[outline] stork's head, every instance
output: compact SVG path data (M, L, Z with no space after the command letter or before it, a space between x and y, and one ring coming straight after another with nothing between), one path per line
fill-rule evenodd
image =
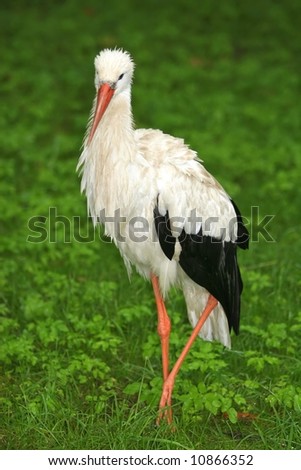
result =
M92 125L88 140L90 142L92 139L96 129L106 110L111 100L120 93L131 90L130 89L134 68L134 64L129 53L120 49L104 49L95 57L95 83L97 94L96 106Z

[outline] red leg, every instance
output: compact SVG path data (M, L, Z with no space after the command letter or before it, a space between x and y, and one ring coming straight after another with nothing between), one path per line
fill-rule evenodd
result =
M171 323L166 310L163 298L162 297L157 276L153 275L151 278L155 297L157 307L158 317L158 325L157 330L161 340L162 360L163 378L164 384L167 380L169 375L169 339L171 327ZM169 424L172 420L172 411L170 407L166 413L166 417ZM171 400L169 400L169 407L171 404Z
M202 327L206 320L209 316L213 309L217 306L218 302L211 294L209 297L206 306L201 315L191 335L182 352L164 383L159 408L161 412L159 416L159 422L166 414L163 409L171 406L171 401L172 393L176 376L179 371L182 364L191 346L198 335Z

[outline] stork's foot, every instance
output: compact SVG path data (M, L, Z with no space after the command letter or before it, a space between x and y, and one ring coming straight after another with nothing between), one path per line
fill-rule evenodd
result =
M157 424L159 425L162 420L165 419L168 424L172 424L172 412L171 403L172 393L174 385L174 380L172 380L169 376L165 382L164 381L162 393L159 405L159 414L157 420Z

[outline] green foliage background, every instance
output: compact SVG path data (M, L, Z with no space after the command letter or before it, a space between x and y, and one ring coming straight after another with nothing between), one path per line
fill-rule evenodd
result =
M0 257L0 448L5 449L122 449L242 448L267 449L300 449L301 400L300 217L301 176L300 109L301 6L299 0L273 1L162 0L59 1L5 1L1 1L1 111ZM117 46L130 51L137 65L133 93L133 109L137 127L153 127L186 139L239 205L253 235L249 252L240 255L244 285L241 334L233 339L233 350L225 351L220 345L197 341L176 383L174 405L176 432L172 432L164 424L157 429L154 425L161 384L160 346L156 333L156 315L150 287L135 274L130 285L117 250L99 232L94 233L86 215L86 202L80 194L75 168L93 96L93 59L101 48ZM168 306L173 324L171 358L176 359L190 331L181 292L171 293ZM37 237L28 221L39 215L35 223L49 234L43 243L28 242L28 236ZM274 242L267 242L257 224L267 215L275 216L266 227ZM56 208L56 219L49 218L51 208ZM251 416L256 419L236 419L242 416Z

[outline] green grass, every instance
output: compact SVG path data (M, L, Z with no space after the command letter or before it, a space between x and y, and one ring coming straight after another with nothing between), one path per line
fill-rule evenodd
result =
M0 449L301 449L301 377L300 238L301 160L299 92L300 88L300 4L299 0L238 2L194 1L109 1L109 5L99 1L38 2L21 0L1 3L1 108L0 125L2 138L0 199L1 203L0 290ZM233 338L233 349L227 352L218 344L196 342L177 380L174 395L175 433L165 425L155 426L161 383L160 347L156 332L156 314L150 286L135 274L130 284L116 248L101 240L98 231L93 242L93 230L86 217L86 201L81 197L75 169L94 91L93 84L93 58L100 49L117 45L131 51L137 65L133 94L133 107L137 127L154 127L185 138L236 201L250 224L252 241L249 252L240 254L244 288L240 336ZM171 357L175 360L190 332L181 293L173 291L167 304L172 321ZM28 223L35 215L50 237L42 243L28 243L28 236L35 236ZM258 224L265 215L275 215L266 228L275 241L267 243ZM68 228L60 218L49 220L50 207L71 222ZM236 419L236 412L251 413L256 419ZM84 243L74 239L78 220Z

